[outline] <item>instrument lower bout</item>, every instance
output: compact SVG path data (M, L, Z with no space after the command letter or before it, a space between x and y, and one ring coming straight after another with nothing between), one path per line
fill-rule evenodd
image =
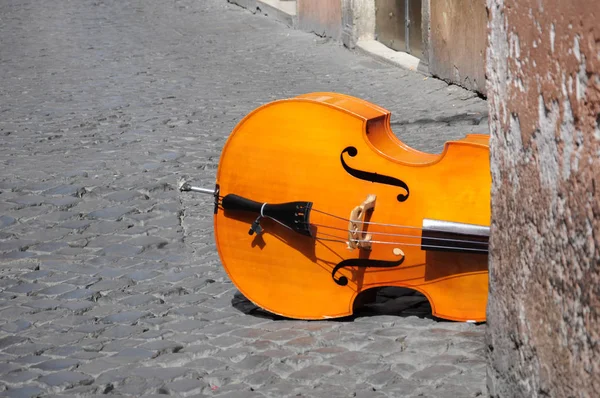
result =
M251 113L238 124L223 149L216 180L214 225L217 248L226 272L241 293L261 308L286 317L302 319L323 319L352 315L357 296L370 289L387 286L409 287L423 293L430 302L434 316L459 321L484 321L487 301L490 174L487 142L480 135L447 143L442 154L434 155L419 152L400 142L389 128L389 112L356 98L332 93L316 93L268 104ZM188 183L181 190L194 190Z

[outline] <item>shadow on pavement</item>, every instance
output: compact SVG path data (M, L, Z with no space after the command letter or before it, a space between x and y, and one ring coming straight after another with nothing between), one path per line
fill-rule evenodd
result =
M337 318L328 320L334 322L351 322L358 318L382 315L388 315L402 317L416 316L417 317L435 320L438 322L451 322L446 320L440 319L432 316L431 306L425 296L418 292L407 288L393 287L387 287L367 291L357 297L357 302L360 302L359 298L366 297L360 305L356 306L353 315L341 318ZM268 319L276 321L281 320L291 320L288 318L273 314L257 306L250 301L238 291L234 295L232 302L232 306L241 312L256 317Z

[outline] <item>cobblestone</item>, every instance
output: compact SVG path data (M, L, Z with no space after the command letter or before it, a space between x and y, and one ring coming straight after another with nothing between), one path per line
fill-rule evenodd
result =
M487 104L472 93L377 61L219 0L148 1L135 3L110 0L0 3L0 67L3 75L0 90L0 360L0 396L85 396L103 394L127 396L314 397L480 396L485 388L483 326L434 320L425 298L409 290L391 288L380 291L377 302L353 317L343 320L310 322L285 320L264 312L240 295L222 269L213 239L211 198L177 192L178 177L190 177L199 184L212 185L223 143L238 121L264 102L313 91L336 91L357 96L392 110L393 131L408 144L420 150L440 152L444 141L487 130Z
M83 384L90 384L93 382L93 378L89 376L85 375L81 373L68 371L63 371L61 372L53 373L46 376L42 376L39 381L52 387L58 387L71 388Z
M10 388L9 390L2 393L2 396L17 398L25 398L36 397L44 393L44 389L36 387L30 386L23 386L25 387Z

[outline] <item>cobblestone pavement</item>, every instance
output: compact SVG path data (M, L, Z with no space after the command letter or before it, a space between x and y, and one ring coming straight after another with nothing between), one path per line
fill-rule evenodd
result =
M42 395L71 396L92 394L254 397L314 396L319 397L465 397L485 394L484 326L433 320L424 298L395 288L382 291L376 304L351 319L311 322L276 319L255 307L237 293L220 265L212 234L210 198L177 191L178 177L191 177L196 185L212 186L221 148L228 134L243 116L265 102L313 91L337 91L361 97L392 110L394 131L409 144L424 150L439 151L444 141L472 132L487 132L486 103L468 91L376 61L311 34L299 32L221 0L172 0L118 1L114 0L46 1L1 1L0 7L0 395L24 397Z

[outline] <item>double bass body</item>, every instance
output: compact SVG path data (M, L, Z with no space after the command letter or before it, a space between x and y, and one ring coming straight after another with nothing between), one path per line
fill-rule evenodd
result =
M487 235L490 217L490 183L488 135L468 135L460 140L447 142L441 154L428 154L410 148L395 137L390 127L390 111L357 98L334 93L312 93L266 104L246 116L233 131L222 152L216 182L221 199L215 208L214 227L218 252L227 273L240 292L257 305L275 314L297 319L323 319L352 315L355 300L360 293L373 288L388 286L408 287L425 294L435 316L458 321L484 321L488 290ZM257 227L249 234L252 224Z

